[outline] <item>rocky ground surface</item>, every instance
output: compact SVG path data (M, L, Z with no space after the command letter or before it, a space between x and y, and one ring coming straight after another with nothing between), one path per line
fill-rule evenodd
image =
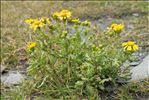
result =
M131 70L132 76L131 81L142 80L146 78L149 78L149 55L147 55L140 64L136 66L133 68L131 68Z

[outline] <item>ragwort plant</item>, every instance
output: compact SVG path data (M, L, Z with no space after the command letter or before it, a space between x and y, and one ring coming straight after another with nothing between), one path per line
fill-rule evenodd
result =
M87 21L81 21L78 19L73 19L71 11L65 10L60 11L62 12L57 12L53 14L53 15L50 19L45 17L38 19L27 19L25 22L29 25L32 30L33 28L33 33L29 34L30 40L28 44L27 43L27 48L29 60L28 75L34 78L33 83L34 88L42 93L42 94L49 95L54 98L58 98L65 97L75 94L79 97L86 97L91 99L95 99L98 95L99 92L105 90L107 85L115 85L117 79L122 76L120 71L120 67L123 62L128 59L132 52L138 51L138 46L133 41L129 41L122 44L119 41L121 31L125 28L123 24L113 24L104 32L100 34L96 34L96 30L94 26L92 26L90 21L86 20Z

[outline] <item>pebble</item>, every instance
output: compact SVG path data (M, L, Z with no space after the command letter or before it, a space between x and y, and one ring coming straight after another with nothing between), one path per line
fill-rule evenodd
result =
M130 70L131 74L132 72L131 78L132 76L131 81L135 81L142 80L148 78L149 78L149 55L147 55L140 64Z
M7 86L16 85L20 84L24 79L23 75L21 74L17 71L9 71L9 72L1 75L1 81L3 84Z
M140 62L132 62L128 64L131 66L135 66L139 65Z
M134 13L131 15L138 17L140 15L138 13Z

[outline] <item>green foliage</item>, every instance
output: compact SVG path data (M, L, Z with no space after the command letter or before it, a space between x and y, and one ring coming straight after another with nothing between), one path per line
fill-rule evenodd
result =
M28 50L29 58L29 62L28 75L34 78L34 88L38 90L42 93L47 94L53 97L53 98L57 98L69 96L75 93L79 93L79 95L85 97L89 98L94 97L91 99L98 97L99 91L104 90L107 84L115 85L117 77L120 77L120 65L128 58L130 54L124 52L122 47L120 42L119 44L119 35L115 34L115 36L111 36L110 34L106 33L96 34L96 30L91 26L89 21L81 22L84 24L75 24L69 25L68 20L59 21L51 18L51 23L48 27L40 28L35 31L29 35L32 39L29 41L33 41L38 45L34 49Z

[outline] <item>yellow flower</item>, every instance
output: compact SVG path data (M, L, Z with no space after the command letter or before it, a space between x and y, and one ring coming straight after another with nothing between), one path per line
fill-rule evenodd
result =
M53 15L53 17L59 18L60 20L64 20L70 18L71 16L71 12L68 10L63 10L60 12L55 12Z
M60 13L60 17L62 17L64 19L70 18L71 16L71 12L68 10L62 10Z
M112 30L117 33L120 33L124 28L124 24L112 24L110 28Z
M50 22L48 18L44 17L43 17L39 19L29 19L25 20L25 24L26 23L30 25L30 29L31 27L34 31L38 28L44 27L46 24L46 23L50 24Z
M30 49L35 48L37 44L35 43L37 42L28 42L27 44L27 48Z
M60 15L60 13L59 12L55 12L53 15L53 17L59 17Z
M80 18L76 19L72 19L71 22L78 24L80 24L81 23L79 19Z
M31 27L34 31L38 28L40 28L46 25L42 22L38 20L34 20L34 22L30 25L30 29Z
M136 42L129 41L128 42L124 42L122 45L122 46L124 49L124 50L133 52L138 50L139 48L137 44L134 43Z
M35 21L32 19L28 19L24 21L26 22L24 23L31 24Z

